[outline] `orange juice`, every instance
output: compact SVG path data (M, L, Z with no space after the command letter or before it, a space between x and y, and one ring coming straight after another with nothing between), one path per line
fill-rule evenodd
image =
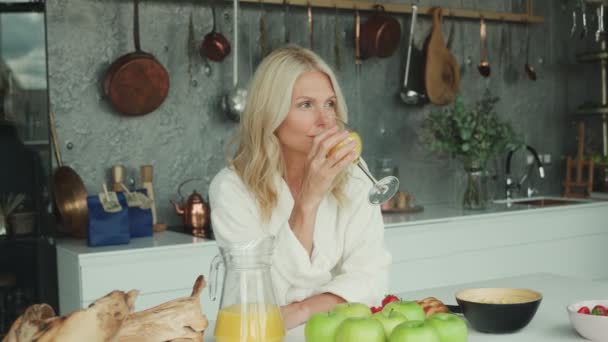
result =
M275 305L250 303L248 304L237 304L222 308L218 314L214 335L217 342L282 342L285 335L285 329L279 307Z

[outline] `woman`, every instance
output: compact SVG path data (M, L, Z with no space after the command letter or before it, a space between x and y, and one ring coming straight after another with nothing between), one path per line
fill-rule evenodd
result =
M333 72L323 60L310 50L294 46L289 46L274 51L264 59L253 77L246 106L241 117L237 150L228 167L219 172L212 182L209 191L214 232L219 244L227 244L256 239L272 233L276 239L271 270L273 283L286 326L292 328L305 322L315 313L331 310L336 304L348 301L377 305L387 290L387 273L390 257L384 247L384 227L379 207L369 204L367 196L371 183L353 163L358 157L354 140L348 141L347 132L339 127L347 118L346 104ZM330 153L331 148L344 139L348 142Z

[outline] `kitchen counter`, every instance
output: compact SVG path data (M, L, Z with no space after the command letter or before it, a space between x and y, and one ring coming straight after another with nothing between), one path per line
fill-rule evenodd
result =
M517 200L551 199L559 199L562 197L552 196L539 197L516 199L511 202L504 200L490 203L487 208L480 210L465 210L460 206L444 203L430 204L424 205L424 211L417 213L408 214L392 213L388 214L384 212L383 217L386 228L391 228L411 225L428 224L461 220L465 220L476 219L482 217L487 218L498 217L508 215L524 215L541 211L550 214L553 212L563 210L564 206L570 207L574 206L584 208L599 207L604 206L608 207L608 200L601 200L597 197L595 200L581 199L567 199L573 202L573 204L557 205L542 207L537 206L516 204Z
M596 250L603 250L608 243L608 202L594 202L541 208L518 205L495 204L483 211L468 212L445 205L427 206L424 212L410 215L392 214L384 216L387 228L385 234L386 248L393 257L389 270L389 291L398 293L467 282L545 272L592 279L608 279L608 272L603 259L596 257ZM132 239L128 245L97 247L88 247L85 240L59 239L56 244L58 273L60 312L64 314L86 306L114 289L128 290L137 288L141 292L136 303L136 310L142 310L190 293L192 284L198 275L208 276L210 262L218 253L216 242L166 230L151 237ZM206 314L211 320L217 316L218 303L210 301L206 288L201 300Z
M581 300L594 299L605 299L608 291L608 283L598 282L592 282L587 280L544 273L535 274L476 282L397 294L404 299L418 299L433 296L448 304L455 304L454 293L461 289L479 287L510 287L529 288L541 292L544 296L534 318L528 326L518 332L507 334L490 334L478 332L469 327L469 337L468 342L539 342L586 341L571 327L566 309L567 305ZM304 326L300 326L289 331L284 342L304 342ZM213 342L213 321L210 326L205 332L205 341Z

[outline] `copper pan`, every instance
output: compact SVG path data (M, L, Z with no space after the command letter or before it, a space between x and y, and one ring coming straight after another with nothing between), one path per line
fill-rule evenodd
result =
M54 113L51 110L50 115L51 137L56 160L58 166L54 172L53 181L55 205L61 216L62 227L61 231L68 233L78 238L86 238L88 223L87 193L82 180L76 172L71 167L63 165L56 134Z

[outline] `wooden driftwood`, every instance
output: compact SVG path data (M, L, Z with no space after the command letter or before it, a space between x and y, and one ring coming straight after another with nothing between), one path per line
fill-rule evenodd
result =
M46 304L37 304L29 307L12 325L9 334L5 337L4 342L27 342L31 341L42 342L60 341L65 342L99 342L114 341L123 322L133 310L138 291L134 290L127 293L120 291L113 291L91 304L88 308L76 311L61 317L56 316L52 308Z
M192 292L190 296L176 299L146 310L133 313L129 316L120 329L117 336L117 341L124 342L142 342L169 341L174 340L203 342L203 333L208 325L208 321L202 313L200 302L200 295L206 284L202 275L196 279Z
M60 318L48 304L38 304L30 306L13 324L3 342L85 342L105 342L109 341L128 342L143 342L182 341L203 342L203 331L208 327L208 321L202 313L200 303L200 295L206 285L204 278L201 274L196 280L190 296L176 299L143 311L133 313L134 303L139 292L135 289L126 293L122 291L113 291L91 304L88 308L76 311Z

